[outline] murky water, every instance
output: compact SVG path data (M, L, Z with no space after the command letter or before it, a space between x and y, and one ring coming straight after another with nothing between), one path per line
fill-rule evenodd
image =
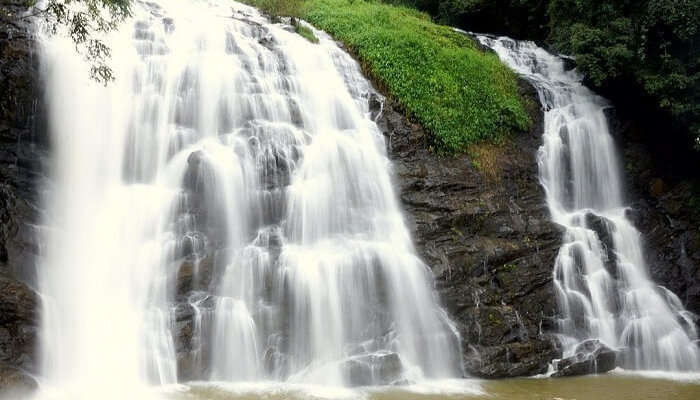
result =
M450 399L529 400L594 400L613 399L618 400L657 399L700 400L700 375L636 374L616 373L607 375L560 379L538 378L530 378L487 381L477 380L450 381L397 388L347 389L300 385L296 386L271 384L237 385L195 384L174 389L164 397L169 400L243 400L264 399L268 400L283 399L354 399L381 400L427 400Z

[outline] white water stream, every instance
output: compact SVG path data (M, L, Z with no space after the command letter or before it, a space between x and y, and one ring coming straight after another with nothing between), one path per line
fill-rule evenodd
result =
M461 376L459 342L456 332L434 297L431 274L415 253L393 191L384 140L371 117L367 102L372 89L355 62L321 31L316 45L278 24L271 24L253 9L230 1L172 0L134 3L134 18L108 38L116 81L105 87L89 80L88 68L65 37L46 38L41 53L53 146L52 183L45 197L49 230L40 286L45 299L42 333L42 385L74 398L133 397L133 388L190 380L238 382L268 380L329 385L370 385Z
M700 371L700 352L696 341L698 337L694 323L676 295L650 280L644 258L640 234L627 217L627 209L622 194L624 185L621 177L617 151L610 133L604 109L610 105L581 84L582 77L574 70L567 70L563 60L528 42L501 37L478 36L481 42L495 51L504 62L534 85L545 110L543 144L538 153L540 181L545 190L547 202L553 221L565 228L563 243L554 266L554 284L559 306L563 317L559 322L565 357L571 356L579 343L587 339L598 339L611 348L620 350L620 361L625 368L650 370L679 371Z

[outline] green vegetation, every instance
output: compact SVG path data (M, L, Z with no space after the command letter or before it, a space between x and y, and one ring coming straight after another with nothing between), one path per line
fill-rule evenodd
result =
M476 48L472 40L446 26L435 25L428 15L410 8L387 5L375 2L340 0L307 0L302 7L302 17L317 27L324 30L345 43L358 58L366 72L391 96L403 107L407 115L421 123L432 134L434 147L441 153L462 152L467 145L488 139L500 138L512 132L526 129L530 122L518 92L515 75L499 61L495 55L485 53Z
M443 154L464 151L468 145L486 140L495 140L528 128L530 121L518 92L515 75L493 54L485 53L476 48L472 40L448 27L435 24L428 15L410 8L360 0L306 0L296 9L278 4L278 8L262 7L268 14L299 16L342 41L359 60L367 74L390 96L400 105L408 116L423 125L432 135L434 149ZM257 5L270 0L246 0L249 4Z
M271 16L273 20L279 20L280 17L291 17L291 22L295 29L296 33L313 43L318 43L319 41L315 35L313 30L299 23L298 19L301 15L301 7L304 1L305 0L238 0L244 3L254 6L261 10L262 12Z
M238 0L244 3L249 4L256 7L265 13L274 17L299 17L300 10L303 0Z
M297 23L295 26L295 32L308 40L313 43L318 43L319 39L314 34L313 30L301 24Z
M676 137L682 145L693 142L700 151L700 1L696 0L382 0L389 3L410 5L426 11L439 20L471 30L502 33L521 38L544 40L556 49L575 57L577 66L592 85L621 104L626 102L632 110L646 109L655 110L652 120L663 119L662 127L665 135L670 131L684 135Z
M579 0L550 0L549 10L551 31L549 39L558 49L575 56L578 68L598 87L632 86L654 102L656 107L670 116L675 123L694 138L696 148L700 150L700 3L696 0L648 0L628 1L594 0L583 3Z

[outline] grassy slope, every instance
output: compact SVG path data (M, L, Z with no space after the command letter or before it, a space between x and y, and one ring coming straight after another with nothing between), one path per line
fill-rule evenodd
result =
M498 140L512 132L526 129L530 122L518 92L515 75L501 63L495 55L479 51L470 39L447 27L434 24L428 16L413 9L360 0L305 0L299 12L301 17L345 43L362 64L365 70L381 88L401 105L408 116L420 123L433 135L433 144L440 153L461 152L470 144L486 140Z

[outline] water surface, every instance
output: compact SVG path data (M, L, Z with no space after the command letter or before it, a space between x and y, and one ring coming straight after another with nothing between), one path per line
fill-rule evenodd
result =
M354 389L269 384L241 385L194 384L182 387L168 394L166 399L179 400L243 400L264 399L268 400L285 399L357 399L380 400L430 400L453 399L526 400L600 400L604 399L627 400L645 399L650 400L662 399L695 400L700 399L700 378L697 374L689 375L672 375L661 373L654 375L616 373L606 375L558 379L542 378L527 378L486 381L480 380L450 381L431 384L416 385L405 387Z

